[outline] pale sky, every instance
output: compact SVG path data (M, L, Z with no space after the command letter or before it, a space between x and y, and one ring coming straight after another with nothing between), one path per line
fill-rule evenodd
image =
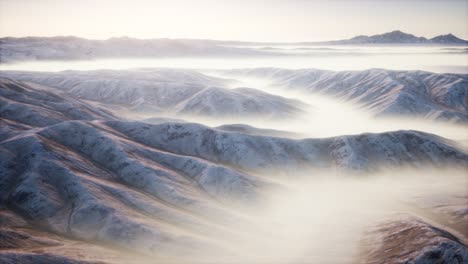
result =
M288 0L110 0L0 0L0 36L46 36L71 35L94 39L105 39L111 37L125 36L140 38L190 38L255 41L306 41L329 40L347 38L357 35L367 35L378 34L398 29L418 36L431 37L442 34L451 33L468 40L468 0Z

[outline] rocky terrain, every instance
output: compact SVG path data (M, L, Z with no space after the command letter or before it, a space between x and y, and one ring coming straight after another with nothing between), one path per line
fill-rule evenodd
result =
M373 69L362 71L344 71L338 72L312 69L294 70L271 68L258 68L256 69L232 70L226 72L226 76L241 78L257 78L269 81L272 86L280 87L286 90L293 89L310 93L323 94L362 105L366 109L378 116L415 116L435 120L450 120L464 123L468 122L468 74L439 74L421 71L393 71L381 69Z
M191 116L214 118L254 118L259 117L277 120L298 117L305 114L308 107L315 107L296 99L287 98L251 88L227 88L237 84L235 79L253 78L268 82L270 86L279 87L285 92L293 90L314 94L324 95L356 104L376 116L399 117L414 117L463 123L468 122L468 78L466 74L441 74L419 71L394 71L379 69L360 71L346 71L338 72L312 69L294 70L271 68L257 68L222 71L222 76L234 79L224 79L189 70L152 69L140 70L70 71L54 73L50 72L26 72L4 71L0 75L30 83L34 86L47 86L42 89L58 90L67 94L110 109L120 109L133 112L184 117Z
M208 76L194 71L182 70L157 69L155 70L108 71L93 71L89 72L67 71L56 73L15 72L2 72L1 75L32 83L59 89L69 95L107 105L113 108L123 108L131 111L144 113L200 116L217 118L226 117L253 117L280 118L293 117L301 113L306 105L299 101L269 94L258 90L247 88L228 89L224 87L232 81Z
M468 257L468 251L464 243L451 234L415 217L405 215L399 216L395 219L384 222L374 227L364 239L363 243L364 251L363 263L409 263L413 264L426 263L464 263Z
M322 169L344 173L371 172L387 168L406 166L417 168L428 166L448 166L466 169L468 154L451 140L416 131L398 131L382 133L354 135L317 139L292 139L279 137L284 131L268 130L240 125L212 127L180 120L160 119L149 122L125 120L112 113L103 101L131 97L131 93L120 93L120 87L127 88L124 81L108 81L106 74L119 76L123 73L103 72L100 79L93 80L94 73L65 72L52 75L14 73L23 80L42 84L30 84L7 78L0 79L0 247L0 263L137 263L163 260L181 263L188 257L193 260L199 252L210 248L214 260L226 255L239 256L237 241L244 241L245 233L256 234L256 223L235 208L246 205L253 206L262 200L262 193L279 188L276 175L285 175L290 178L299 170L313 170ZM379 230L387 237L380 248L366 251L365 256L372 263L382 250L395 244L394 233L403 234L413 225L427 240L416 240L419 235L403 237L404 243L411 243L412 254L396 258L388 252L384 255L396 263L403 258L420 264L431 258L466 261L468 251L461 241L449 233L430 227L424 222L405 221ZM188 80L185 89L189 93L199 85L223 81L192 73L174 73L157 72L167 78L167 94L174 91L171 74ZM263 94L245 89L233 89L244 96L250 92L263 99ZM108 86L110 82L116 88L112 93L102 94ZM94 89L96 97L86 96L87 89ZM466 213L457 213L453 219L466 218ZM152 84L137 77L142 87ZM154 81L155 90L165 86ZM172 98L182 94L168 94L166 98ZM85 85L88 75L92 86ZM184 107L197 108L184 102ZM146 93L141 99L150 98ZM155 96L153 103L161 99Z

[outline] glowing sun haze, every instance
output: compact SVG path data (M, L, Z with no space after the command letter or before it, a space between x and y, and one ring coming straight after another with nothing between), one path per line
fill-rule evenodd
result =
M370 35L391 31L397 29L420 36L431 37L442 34L452 33L463 38L468 38L468 1L462 0L337 0L320 1L316 0L179 0L164 1L160 0L17 0L0 0L0 35L17 37L28 36L46 36L69 35L98 39L120 36L143 38L192 38L258 41L311 41L347 38L363 34Z

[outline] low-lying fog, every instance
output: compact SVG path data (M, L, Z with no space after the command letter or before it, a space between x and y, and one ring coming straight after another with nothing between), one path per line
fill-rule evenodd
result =
M306 103L310 106L304 114L295 120L288 120L271 122L267 120L256 119L245 121L254 126L263 127L294 132L300 135L300 137L329 137L343 135L358 134L367 132L372 133L400 130L416 130L436 134L440 136L460 141L464 141L468 140L468 127L467 125L433 121L414 118L398 118L376 117L371 113L362 108L360 105L345 101L325 95L315 94L279 87L272 87L269 82L262 79L235 77L241 83L234 83L232 87L239 86L252 87L273 94L285 97L299 100ZM206 72L215 76L224 77L223 75L215 72Z
M268 57L251 57L247 58L233 57L225 58L205 57L201 58L103 59L84 61L36 61L0 64L0 70L47 71L114 69L151 68L174 68L195 69L209 75L231 79L231 76L223 76L221 69L268 67L273 67L294 69L299 68L311 68L337 70L360 70L372 68L381 68L399 70L426 70L434 72L468 73L468 54L465 47L422 46L377 46L373 47L355 46L249 46L254 49L275 49L287 54L286 56ZM468 142L468 126L453 124L446 122L438 122L407 118L390 119L386 118L374 118L372 114L349 102L345 102L326 96L295 91L286 90L281 87L272 87L266 80L242 78L236 77L231 88L240 87L250 87L285 97L298 99L309 104L310 108L302 116L292 120L271 120L255 118L251 119L236 119L224 118L220 120L207 119L196 117L183 117L186 121L203 123L212 126L237 123L242 123L263 128L282 130L297 133L296 137L327 137L368 132L379 132L410 129L433 133L448 138ZM140 119L154 117L154 113L143 114L125 113L128 118ZM290 54L300 52L302 56L294 56Z
M217 247L203 246L185 255L181 249L167 250L177 253L178 257L162 258L167 263L208 263L350 263L352 259L358 259L364 230L384 219L403 213L417 217L457 235L461 230L454 230L443 224L447 222L435 214L425 214L425 205L436 203L438 198L449 200L455 197L466 197L468 180L465 169L406 169L402 168L362 175L345 175L336 171L299 171L285 178L270 172L257 175L262 178L273 180L279 186L262 194L261 202L245 208L231 208L234 214L244 221L226 225L227 234L206 234L207 243ZM157 67L202 69L203 74L227 78L222 71L205 69L225 69L253 67L315 68L337 70L357 70L377 67L402 70L415 69L442 72L468 72L467 53L455 53L439 48L428 48L426 52L414 51L410 48L397 48L389 47L376 50L358 50L320 51L321 55L300 57L290 56L270 58L242 58L210 59L206 58L178 59L132 59L52 62L40 61L1 65L1 70L54 71L71 70L122 69L144 67ZM369 112L354 104L322 95L301 93L280 87L272 87L266 80L239 78L228 88L249 87L262 90L269 93L299 100L309 105L304 113L295 119L281 120L272 120L257 118L243 119L210 119L187 116L164 116L214 126L236 123L247 124L261 128L273 129L296 133L290 137L304 138L327 137L370 132L380 132L411 129L431 133L466 144L468 140L468 126L446 122L437 122L412 118L376 118ZM157 116L156 114L121 111L119 116L135 119L143 119ZM156 263L158 259L132 256L133 263Z
M372 68L381 68L399 70L425 70L435 72L468 73L468 54L465 47L433 46L426 47L416 46L379 46L375 47L353 46L261 46L249 48L273 51L279 56L268 57L264 56L238 57L233 56L224 58L214 57L176 58L158 58L138 59L134 58L124 59L102 59L82 61L37 61L0 64L0 70L49 71L76 70L115 69L164 67L173 68L202 69L222 69L268 67L275 67L295 69L304 68L314 68L334 70L360 70Z
M466 195L467 178L463 171L452 169L423 169L419 170L409 169L401 169L363 175L349 175L334 173L329 171L297 172L292 179L287 180L269 173L262 176L278 179L279 187L264 193L262 201L244 208L233 209L232 213L241 220L227 225L221 224L229 232L215 233L206 233L207 242L215 247L202 246L194 252L184 254L185 250L175 249L167 250L181 253L176 257L162 258L169 263L249 263L359 263L363 242L363 235L370 227L391 219L403 219L400 217L416 217L430 224L449 231L463 240L463 231L446 225L446 220L443 216L433 212L431 206L445 202ZM135 259L136 263L155 263L154 259Z
M400 130L416 130L434 134L457 141L463 145L468 145L468 125L441 121L425 120L421 118L385 117L376 117L370 112L364 109L360 105L345 101L325 95L315 94L279 87L272 87L269 81L262 79L236 77L229 88L244 87L249 87L261 90L272 94L302 101L308 105L303 113L294 118L282 119L260 118L256 117L250 118L232 118L228 117L218 118L206 118L198 116L176 116L165 113L162 117L168 117L185 121L199 123L214 127L229 124L246 124L257 128L272 129L287 132L281 136L295 138L319 138L366 133L376 133ZM127 118L139 120L155 117L159 114L149 113L139 113L124 111L120 113ZM212 76L232 79L221 71L203 70L202 73Z

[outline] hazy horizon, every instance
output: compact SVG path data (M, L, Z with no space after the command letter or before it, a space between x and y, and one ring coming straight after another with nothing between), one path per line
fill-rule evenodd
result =
M290 1L278 0L236 1L232 0L222 1L204 0L195 2L182 0L170 1L149 1L145 0L127 1L64 1L52 0L34 1L24 0L18 1L0 0L0 37L50 36L74 36L91 39L105 39L124 36L142 39L167 38L176 39L196 39L229 40L263 42L286 42L319 41L345 39L360 35L374 35L397 30L428 38L451 33L462 39L468 39L468 3L462 0L432 1L412 0L408 1L332 0L334 1L296 0Z
M235 39L225 39L203 38L180 38L158 37L141 38L124 35L118 36L118 35L105 38L91 38L74 35L54 35L48 36L36 35L14 36L0 36L0 38L61 38L72 37L89 40L103 41L107 40L123 38L133 39L140 40L183 40L216 41L225 42L256 43L262 43L267 44L271 43L282 44L311 43L317 43L333 41L345 40L350 39L357 36L368 36L379 35L396 31L400 31L404 33L413 35L417 37L424 37L422 36L415 35L410 32L405 32L398 29L369 35L359 34L349 38L337 39L328 39L312 41L305 40L303 41L298 40L296 41L271 41L267 40L259 41L239 40ZM458 36L450 32L446 32L448 33L443 33L429 37L425 37L423 38L430 39L438 36L451 34L459 38L464 40L468 40L468 36L466 39ZM373 44L373 45L384 46L391 46L392 44ZM418 44L422 46L431 44ZM407 44L405 45L415 45L414 43ZM404 45L406 44L394 44L392 45ZM357 46L357 44L352 44L353 46Z

